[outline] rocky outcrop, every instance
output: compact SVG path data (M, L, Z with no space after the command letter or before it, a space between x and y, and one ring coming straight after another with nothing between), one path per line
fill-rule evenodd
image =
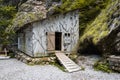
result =
M120 56L120 24L117 28L116 26L116 29L112 30L109 35L100 41L97 46L98 46L98 49L102 51L100 52L104 53L102 54L107 57L112 54L113 55L115 55Z
M13 20L11 25L7 28L6 32L15 31L19 30L19 29L27 24L31 23L35 21L42 20L47 18L53 14L54 14L55 10L54 11L55 7L58 7L56 6L60 5L58 1L58 3L56 2L57 3L51 2L54 4L50 4L52 5L48 7L47 4L48 6L48 2L45 1L47 0L28 0L20 6L18 10L18 12Z
M107 56L111 54L120 55L120 1L118 0L114 0L116 1L111 0L108 4L108 6L103 10L101 12L95 20L85 28L84 32L80 38L80 47L79 52L82 53L95 53L104 54L102 55Z
M111 9L110 7L111 11L113 11L112 15L108 18L108 22L107 23L109 31L107 36L100 40L97 46L98 46L98 47L102 52L103 54L104 52L104 56L111 55L112 54L116 55L120 55L120 2L115 4L114 3L114 7L113 5Z
M17 13L15 18L14 18L12 23L14 23L8 27L8 31L11 30L17 30L21 27L28 23L30 23L34 21L46 18L46 15L47 11L45 7L45 3L41 1L36 1L28 0L28 1L22 4L19 8L18 13Z

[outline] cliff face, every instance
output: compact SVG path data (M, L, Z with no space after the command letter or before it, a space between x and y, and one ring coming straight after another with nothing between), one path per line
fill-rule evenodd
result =
M98 45L97 45L102 52L106 54L103 55L115 54L116 55L120 55L120 3L118 3L114 6L116 9L113 13L108 20L108 26L109 30L108 35L99 42Z
M84 32L80 38L80 47L79 49L80 53L99 53L104 55L113 54L120 55L120 1L118 0L112 1L114 0L110 1L107 7L105 7L107 8L101 11L101 12L91 24L87 25L87 26L84 31Z
M48 17L53 15L55 11L55 7L60 6L60 2L53 2L50 0L48 3L47 0L27 0L26 2L22 4L18 7L18 11L12 22L11 26L10 24L9 27L5 30L8 32L12 31L16 31L20 28L29 23L31 23L35 21L41 20L47 18L48 18ZM48 8L48 4L50 4L49 6Z
M28 0L28 1L24 3L20 6L16 15L14 19L13 20L12 25L9 26L9 30L12 29L10 30L14 29L13 30L15 29L16 30L28 23L32 23L31 22L45 18L46 18L46 15L47 11L45 5L45 3L41 1Z

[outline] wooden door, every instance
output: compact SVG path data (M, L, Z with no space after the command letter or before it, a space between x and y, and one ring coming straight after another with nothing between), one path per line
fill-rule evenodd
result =
M47 50L55 50L55 32L47 32Z

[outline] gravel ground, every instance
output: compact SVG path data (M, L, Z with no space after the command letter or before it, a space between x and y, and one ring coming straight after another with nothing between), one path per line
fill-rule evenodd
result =
M80 66L81 65L85 67L85 70L84 71L80 71L71 73L64 72L57 68L57 67L50 65L35 65L33 66L27 65L15 59L4 60L0 60L0 80L120 80L120 74L118 73L110 73L110 74L99 71L93 71L95 70L91 67L92 63L97 59L90 57L85 58L84 56L83 60L80 61L80 60L82 58L77 59L79 60L78 62Z

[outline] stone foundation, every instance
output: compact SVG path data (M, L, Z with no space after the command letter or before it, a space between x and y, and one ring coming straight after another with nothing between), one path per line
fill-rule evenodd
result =
M19 54L18 52L15 56L17 59L27 64L49 64L53 62L55 62L56 57L45 57L37 58L33 58L25 54L20 52Z
M109 57L108 60L110 68L116 71L120 72L120 56L117 56L113 55Z

